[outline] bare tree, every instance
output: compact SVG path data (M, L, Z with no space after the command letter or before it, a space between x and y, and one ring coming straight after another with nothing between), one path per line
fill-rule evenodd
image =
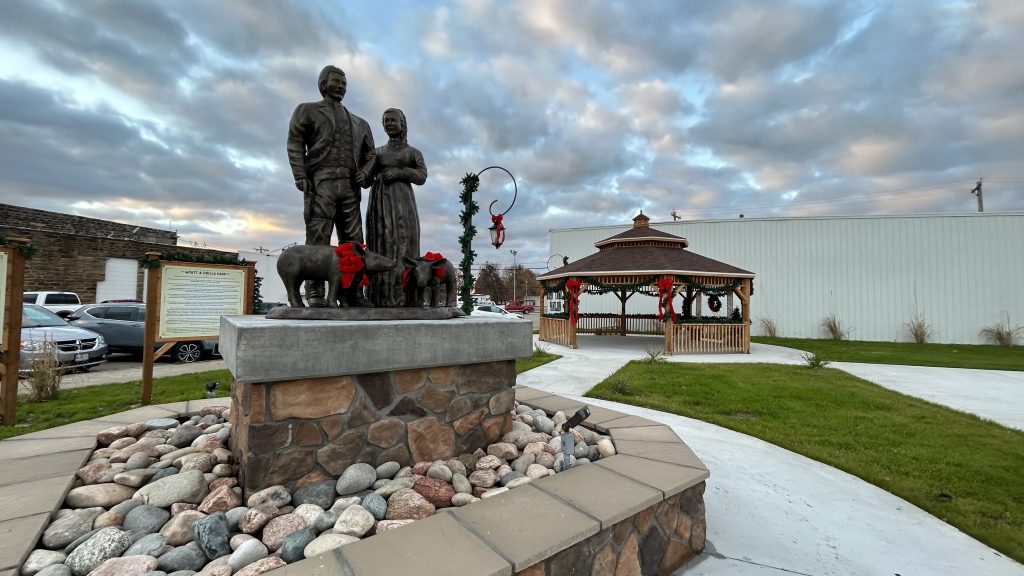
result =
M474 292L479 293L488 294L494 301L500 302L505 300L505 293L511 290L511 286L507 286L498 267L494 263L486 262L477 277Z

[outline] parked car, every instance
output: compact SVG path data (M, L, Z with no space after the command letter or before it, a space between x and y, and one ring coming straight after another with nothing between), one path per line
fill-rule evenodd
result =
M114 303L87 304L78 308L68 318L73 325L90 330L103 335L111 352L122 352L141 355L144 346L145 326L145 303ZM189 363L214 355L219 356L219 340L179 341L168 353L179 361ZM161 347L163 343L157 343L156 348Z
M500 306L496 305L482 305L474 308L471 312L470 316L477 316L498 317L522 319L520 314L509 312Z
M102 363L106 362L108 348L103 336L83 328L72 326L63 318L41 306L26 303L23 307L20 352L19 372L25 376L33 371L33 362L56 349L57 359L61 366L71 369L80 369L85 370Z
M254 311L254 314L265 314L269 313L273 309L279 307L284 307L288 306L288 302L263 302L259 308L259 309Z
M531 304L520 301L515 301L504 306L505 310L509 312L513 312L523 314L528 314L534 312L535 307Z
M64 317L69 313L79 308L81 304L78 293L69 292L33 291L23 293L23 303L41 306L50 311Z

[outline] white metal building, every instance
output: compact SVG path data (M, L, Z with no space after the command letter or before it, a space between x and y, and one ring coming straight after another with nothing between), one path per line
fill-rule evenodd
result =
M754 334L760 334L760 318L774 320L780 336L823 338L822 319L833 313L855 340L910 341L906 325L917 313L932 328L931 342L981 344L980 329L1008 319L1011 326L1024 325L1024 212L887 216L741 219L651 223L651 227L688 239L692 251L757 273L750 308ZM571 262L597 251L594 243L631 228L627 225L550 230L550 253L567 256ZM607 296L588 296L588 311L618 312L618 299ZM654 299L631 299L628 313L650 312Z

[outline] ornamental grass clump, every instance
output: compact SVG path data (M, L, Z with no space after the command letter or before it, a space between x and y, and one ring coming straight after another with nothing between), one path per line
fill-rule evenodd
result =
M825 317L822 322L822 326L828 338L834 340L845 340L849 335L852 330L844 328L836 315L833 313Z
M609 382L609 387L614 394L621 396L630 396L634 395L634 392L629 381L624 378L617 378Z
M915 343L922 344L927 343L933 332L930 326L924 318L919 313L915 313L910 322L906 323L905 325L910 336Z
M824 367L830 363L829 361L824 359L813 353L806 353L801 356L807 364L808 368L820 368Z
M652 346L650 347L644 347L645 357L639 361L646 364L654 364L663 363L667 361L664 350L661 348Z
M44 341L43 353L30 362L31 371L26 380L26 384L29 390L29 397L31 402L38 402L56 399L59 395L61 382L63 377L64 369L58 361L56 344L51 341Z
M1012 327L1010 326L1008 314L1004 312L1004 319L996 324L984 327L979 333L983 338L992 343L1001 346L1008 347L1016 345L1022 331L1024 331L1024 327L1020 326Z
M774 338L778 337L778 330L776 325L773 319L769 318L760 318L759 323L761 330L763 335L767 337Z

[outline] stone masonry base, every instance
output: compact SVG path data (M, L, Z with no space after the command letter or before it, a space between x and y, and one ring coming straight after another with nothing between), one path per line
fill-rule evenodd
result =
M375 465L394 460L403 465L448 458L486 446L510 431L516 373L513 359L492 362L364 374L255 383L235 381L232 388L231 447L239 463L240 482L247 494L276 484L292 489L338 476L352 463L363 462Z

